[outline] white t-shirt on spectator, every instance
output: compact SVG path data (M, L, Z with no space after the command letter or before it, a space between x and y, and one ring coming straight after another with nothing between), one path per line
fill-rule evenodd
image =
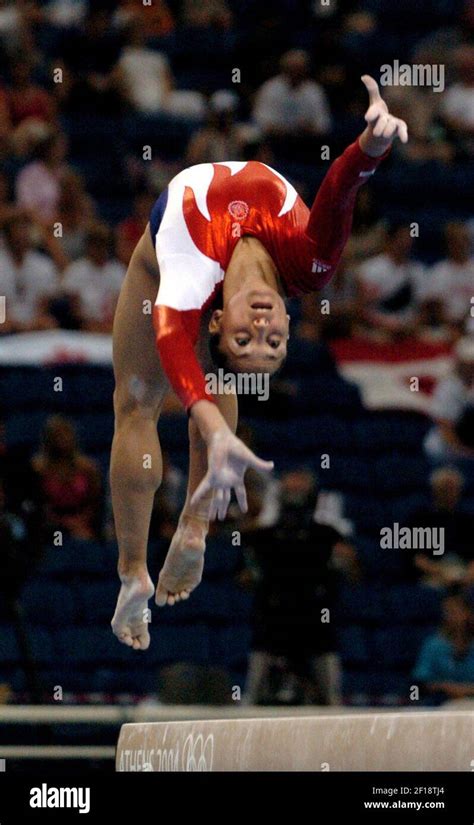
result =
M257 92L253 116L258 125L264 130L274 127L282 128L288 132L297 132L302 125L310 123L316 133L323 134L331 128L331 115L325 92L319 84L312 80L307 80L294 89L288 82L284 76L279 75L265 82Z
M403 317L409 316L421 299L425 290L425 269L419 262L409 260L401 264L397 264L386 253L382 253L369 259L358 267L358 274L361 281L368 290L375 303L381 303L387 300L405 286L410 285L412 289L412 298L409 306L391 313L395 316Z
M39 161L33 161L25 166L19 173L16 180L16 199L19 206L38 211L43 218L51 219L55 217L60 195L60 184L59 175L51 172L45 164Z
M467 127L474 127L474 87L459 83L448 88L444 94L444 98L442 108L442 112L448 117L454 118Z
M114 260L109 261L101 268L87 258L81 258L68 266L64 273L63 286L65 292L79 296L81 312L85 320L93 322L104 322L112 319L118 296L126 270L122 264Z
M454 426L460 420L467 407L474 404L474 390L468 388L456 373L447 376L438 383L433 394L431 404L431 416L436 420L448 421ZM445 442L439 427L435 425L427 434L424 441L425 450L432 458L448 460L456 458L456 451Z
M444 420L455 423L459 420L463 413L469 402L474 403L474 393L467 388L458 375L454 374L448 376L440 381L436 387L432 397L431 408L431 414L433 418Z
M470 312L471 299L474 294L474 257L465 264L460 264L448 259L441 261L432 268L428 281L427 296L441 300L451 321L463 321Z
M57 289L58 285L57 269L48 257L34 250L28 251L24 257L22 263L18 266L6 248L0 251L0 295L5 296L6 302L6 313L7 319L22 323L32 323L40 308L40 304L43 299L52 297Z
M168 90L168 72L169 64L165 56L151 49L139 47L128 46L123 51L118 65L124 73L132 101L138 111L154 113L163 108Z

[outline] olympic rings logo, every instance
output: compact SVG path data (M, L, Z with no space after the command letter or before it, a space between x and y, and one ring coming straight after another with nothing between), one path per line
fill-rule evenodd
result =
M195 738L193 733L189 734L184 743L182 761L182 770L189 772L206 772L211 771L213 766L214 746L214 738L213 734L209 734L205 740L202 733Z

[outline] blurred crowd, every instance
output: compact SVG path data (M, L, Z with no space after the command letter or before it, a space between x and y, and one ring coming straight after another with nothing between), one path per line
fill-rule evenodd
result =
M393 164L409 178L411 169L435 170L435 175L472 168L474 148L474 5L472 0L450 0L413 15L403 8L397 21L383 0L324 4L283 0L269 5L246 0L243 5L227 0L156 0L151 5L120 0L48 0L2 0L0 7L0 294L6 295L8 312L0 333L60 327L96 331L110 331L117 296L131 253L147 222L151 206L172 175L188 164L229 159L257 159L282 169L309 203L330 159L361 131L366 101L359 77L362 70L379 76L382 62L399 54L413 61L445 66L447 88L436 94L431 87L391 85L381 89L392 111L407 120L412 140L393 149ZM417 242L427 229L414 219L391 218L381 190L370 183L359 196L353 234L338 272L322 296L309 296L304 303L305 333L316 336L362 335L390 341L412 335L449 340L472 330L473 226L465 207L447 209L430 250ZM180 157L143 157L124 140L117 169L110 147L110 181L105 168L98 190L93 171L73 146L87 135L89 118L109 117L112 131L136 122L148 124L150 145L159 116L187 124L189 136ZM112 197L117 175L122 179L122 203L128 204L128 214L118 215L105 206L107 193ZM320 297L330 298L330 314L320 314ZM107 164L106 147L97 145L97 156ZM321 147L329 145L332 154L322 161Z
M157 196L179 170L195 163L257 159L283 171L309 205L328 164L320 149L329 145L332 159L362 130L366 99L358 77L366 71L379 78L381 65L399 55L408 61L446 66L446 90L437 94L428 87L387 86L380 90L392 111L407 121L411 140L406 146L396 145L388 162L391 192L397 192L397 181L431 180L469 180L474 164L474 0L390 4L381 0L333 0L328 6L314 0L165 0L147 4L130 0L0 0L0 295L6 297L7 314L0 335L57 328L109 333L125 270ZM407 524L445 527L448 547L441 560L416 553L407 560L405 581L421 581L446 593L443 623L423 647L414 674L438 700L474 695L473 607L474 555L472 518L459 508L464 479L456 460L474 458L474 345L473 340L474 220L456 191L446 205L430 202L410 213L413 189L401 193L402 208L395 215L376 182L378 175L360 191L351 238L337 273L322 293L302 299L293 338L315 343L341 337L358 337L395 344L406 337L453 344L456 359L451 373L437 387L433 402L434 423L424 445L436 468L430 478L431 503L410 515ZM267 486L249 478L249 514L230 514L244 536L242 568L236 574L240 586L254 593L254 635L247 687L248 702L339 702L341 698L335 622L321 622L321 611L336 606L341 584L363 582L365 570L342 517L326 518L323 498L314 475L303 466ZM0 486L1 577L12 595L19 591L40 549L41 530L59 530L75 538L95 541L114 538L106 482L97 463L80 451L72 422L56 415L48 420L44 435L20 482L22 501L10 503ZM91 167L77 148L99 116L120 133L135 128L153 144L154 129L185 128L187 140L178 157L155 149L148 159L133 140L95 147L104 172L97 185L97 159ZM164 481L156 498L150 539L171 540L186 481L165 455ZM426 243L426 229L418 214L424 214L434 243ZM321 301L329 299L330 313L321 312ZM118 191L124 210L116 210Z

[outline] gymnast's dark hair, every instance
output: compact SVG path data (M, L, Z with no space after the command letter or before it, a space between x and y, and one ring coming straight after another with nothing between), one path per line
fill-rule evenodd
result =
M221 337L219 333L212 333L209 338L209 350L213 365L218 368L221 368L230 371L226 354L220 349L220 345Z

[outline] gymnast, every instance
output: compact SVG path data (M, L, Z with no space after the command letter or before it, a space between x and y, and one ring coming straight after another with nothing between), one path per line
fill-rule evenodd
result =
M171 386L188 412L189 472L186 500L156 587L156 603L163 607L187 598L201 580L204 562L205 541L210 519L224 519L233 491L242 511L246 512L245 473L250 467L260 472L270 472L274 464L259 458L235 436L238 415L236 394L209 395L204 374L217 366L236 372L273 374L285 359L290 326L284 299L321 289L334 274L349 235L357 191L387 155L396 136L404 143L408 140L406 123L390 114L374 79L365 74L362 78L369 95L365 131L330 166L310 211L287 180L267 165L253 161L198 164L179 173L155 202L147 227L132 256L118 302L113 331L115 428L110 469L112 501L119 552L118 570L121 587L112 624L113 633L123 643L139 651L149 648L148 603L155 589L147 568L147 541L154 496L161 482L162 465L157 426L164 399Z

